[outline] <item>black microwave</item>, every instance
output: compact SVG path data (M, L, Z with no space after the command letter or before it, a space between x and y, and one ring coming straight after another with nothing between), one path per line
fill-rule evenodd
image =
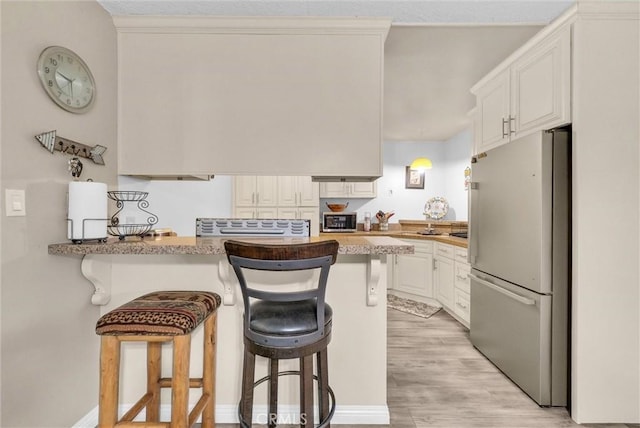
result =
M355 232L357 229L357 212L323 212L322 219L322 232Z

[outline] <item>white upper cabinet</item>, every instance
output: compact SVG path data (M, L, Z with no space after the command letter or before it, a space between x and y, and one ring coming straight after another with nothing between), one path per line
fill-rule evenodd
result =
M571 86L570 65L571 33L568 27L542 42L512 64L511 69L512 88L511 95L511 108L512 112L510 130L515 139L534 131L568 123L571 121L570 112L570 92Z
M146 176L230 174L235 175L304 175L328 177L378 177L382 175L382 103L384 44L391 22L385 18L249 17L156 16L114 16L118 42L118 174Z
M234 178L234 206L241 207L273 206L277 206L277 182L276 177L266 176L238 176Z
M571 30L569 25L557 29L551 33L536 37L471 89L477 98L477 124L474 154L480 153L535 131L546 129L569 123L571 119L570 99L571 93Z
M294 207L303 206L319 206L319 184L312 181L311 177L307 176L277 176L278 188L278 206L290 206Z
M509 137L508 128L508 120L510 113L509 104L510 84L509 70L505 70L488 82L477 91L477 115L478 113L477 131L481 137L477 141L478 146L475 151L475 153L481 152L497 146L507 141Z
M369 182L324 182L320 183L320 198L375 198L377 195L377 186L375 181Z

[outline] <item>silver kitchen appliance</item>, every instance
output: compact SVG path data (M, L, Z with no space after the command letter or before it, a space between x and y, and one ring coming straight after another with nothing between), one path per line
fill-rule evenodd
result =
M250 237L310 237L310 221L297 219L246 219L224 218L196 218L196 237L220 237L224 236L235 237L241 236Z
M357 212L322 212L322 232L353 232L357 231Z
M470 237L468 254L471 265L471 296L470 335L473 345L524 391L541 406L567 406L568 382L570 263L570 129L562 128L531 134L473 157L469 226Z

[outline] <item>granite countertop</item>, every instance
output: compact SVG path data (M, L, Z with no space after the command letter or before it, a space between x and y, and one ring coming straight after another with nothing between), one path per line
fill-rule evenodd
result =
M89 241L79 244L68 242L48 245L48 253L54 255L76 255L99 254L126 255L169 255L173 254L210 255L225 254L223 243L227 239L276 244L290 244L308 242L316 242L335 238L340 244L338 254L410 254L414 253L414 246L395 238L402 237L388 234L377 233L368 235L358 234L323 234L319 237L301 238L260 238L238 237L220 238L174 237L142 238L134 237L121 240L110 238L104 243Z

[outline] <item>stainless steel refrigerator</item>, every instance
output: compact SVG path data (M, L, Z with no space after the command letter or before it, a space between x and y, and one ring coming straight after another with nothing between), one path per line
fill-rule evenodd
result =
M564 128L536 133L487 151L472 158L472 181L470 195L469 234L469 261L471 265L471 310L470 335L473 345L525 392L541 406L567 406L568 395L570 267L570 130Z

